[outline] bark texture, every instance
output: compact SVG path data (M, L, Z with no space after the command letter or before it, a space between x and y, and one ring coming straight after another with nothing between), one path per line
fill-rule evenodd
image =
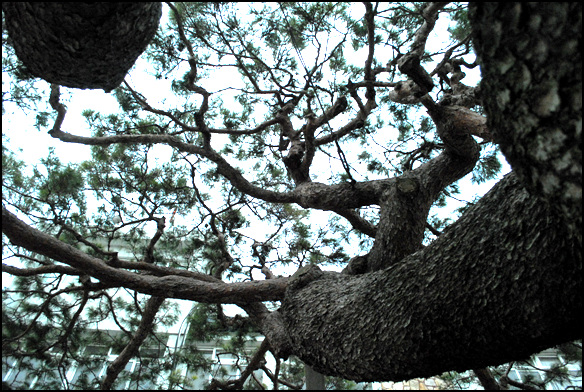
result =
M162 8L160 2L132 3L102 3L58 2L54 3L34 2L6 2L2 7L5 13L6 27L17 56L32 74L53 83L69 87L111 90L118 86L153 37L158 27Z
M14 243L74 267L102 281L154 295L210 302L243 302L248 313L257 317L274 353L283 357L294 354L319 373L366 381L399 380L437 375L444 371L475 369L521 359L550 346L581 338L582 287L581 260L581 59L578 50L581 38L581 5L482 4L473 9L474 34L481 61L488 131L481 116L470 116L464 108L423 101L445 146L444 153L400 177L363 183L328 185L309 182L308 164L319 139L307 141L301 157L286 167L298 175L296 190L280 194L254 185L210 147L187 144L170 135L123 135L95 138L72 136L55 127L50 134L66 142L102 145L117 143L163 143L206 158L218 165L216 170L243 193L272 203L293 202L305 207L344 211L375 203L381 206L380 225L371 230L376 242L370 254L362 259L356 275L326 273L313 266L299 270L291 279L231 284L196 280L193 276L166 274L147 263L141 268L158 272L161 276L138 275L89 256L37 230L31 228L3 208L3 232ZM472 170L479 156L478 146L472 135L492 132L515 169L427 248L420 247L427 210L443 188ZM422 46L399 64L401 70L425 90L433 88L419 62ZM424 9L428 16L414 39L423 43L436 13L445 5L433 4ZM259 302L283 298L280 311L269 313ZM366 113L376 106L370 91L362 113Z
M285 333L271 338L288 342L279 346L284 356L293 353L317 371L358 380L398 380L435 375L447 370L465 370L519 360L548 347L582 337L579 316L582 312L581 239L581 9L579 4L528 5L479 3L473 6L473 29L483 75L483 94L489 127L516 172L507 176L433 244L396 262L389 246L376 248L385 228L380 224L376 234L375 264L391 266L380 271L358 276L337 276L310 272L300 285L291 285L277 317ZM456 147L457 139L449 143L451 157L469 149ZM427 107L440 132L438 115Z
M317 371L363 381L398 380L436 375L448 370L466 370L523 359L534 352L581 336L581 249L577 248L559 219L546 205L528 194L511 173L498 184L476 205L434 243L385 270L358 276L338 276L311 272L313 280L290 286L279 314L287 335L278 337L282 340L288 339L288 349Z
M473 25L474 43L481 64L482 78L481 87L488 124L507 159L523 183L536 194L549 201L552 208L560 210L573 233L581 233L582 217L582 153L581 149L582 115L582 3L505 3L470 3L470 14Z

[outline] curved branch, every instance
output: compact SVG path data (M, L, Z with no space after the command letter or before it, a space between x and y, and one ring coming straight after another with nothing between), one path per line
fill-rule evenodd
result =
M151 239L146 249L144 261L147 263L152 264L154 263L154 248L159 239L161 238L164 231L166 219L164 216L160 218L153 218L157 223L157 230L155 234Z
M330 191L341 190L355 193L355 197L341 198L335 198L335 202L329 206L305 188L289 192L274 192L252 184L242 175L240 171L232 166L219 154L208 146L202 147L183 142L178 137L171 135L156 135L152 134L140 135L120 135L97 137L87 137L74 135L64 132L56 126L48 133L63 142L106 146L117 143L136 144L166 144L173 147L180 151L199 155L213 161L217 166L217 171L227 179L235 187L240 191L248 195L268 202L281 203L297 203L305 208L309 207L327 210L351 208L357 208L377 203L379 195L378 189L369 195L365 194L376 188L380 181L374 181L362 183L357 187L355 192L348 190L344 184L331 185ZM333 134L314 140L315 146L336 140L352 130L362 126L367 115L376 105L374 100L368 100L366 105L367 113L360 112L354 120ZM323 123L345 110L346 100L339 98L331 108L318 118L318 123ZM283 108L279 116L274 120L280 122L287 109ZM317 192L322 196L322 192Z
M375 15L373 9L372 4L368 2L364 3L366 9L365 18L367 29L368 53L367 58L365 62L364 73L364 79L367 84L367 91L365 95L367 99L375 100L375 90L371 82L375 82L375 75L372 71L372 66L374 54L375 46L375 23L374 19Z
M110 389L120 373L132 357L136 356L139 348L152 330L153 324L156 314L166 298L160 297L151 297L148 300L142 315L139 327L126 346L115 360L107 367L106 375L101 384L101 389L106 391Z
M170 275L162 277L143 275L117 269L108 265L102 260L93 257L53 237L27 225L3 207L2 212L2 230L12 243L84 271L88 275L108 284L123 286L142 293L170 298L187 299L203 302L216 303L241 303L261 301L270 301L282 299L288 278L281 278L266 280L231 284L204 282L178 275Z
M319 209L328 210L339 208L357 208L378 203L379 193L379 187L394 179L367 181L352 185L343 183L330 185L306 183L290 192L278 192L267 190L251 183L242 175L240 171L232 166L219 154L215 151L183 142L177 136L167 135L120 135L101 137L86 137L73 135L60 131L51 131L50 135L64 142L105 146L118 143L137 144L165 144L174 147L180 151L199 155L212 161L217 165L217 171L227 179L234 186L243 193L265 201L279 203L296 203L306 208L310 207ZM349 197L335 197L331 198L331 193L342 192ZM322 196L326 196L332 204L323 203ZM343 127L342 131L346 134L350 131ZM324 136L321 140L332 140ZM340 133L334 136L340 137ZM318 143L319 138L314 142ZM329 188L330 192L325 189Z
M374 238L377 232L377 228L372 224L361 216L357 211L350 209L340 209L332 211L348 220L351 224L353 228L366 235Z
M398 60L398 65L401 72L407 75L421 88L426 92L431 91L434 86L432 78L420 63L425 50L426 42L430 33L434 27L439 11L446 6L449 2L437 2L435 3L427 3L422 11L422 15L425 21L422 25L416 32L414 36L414 41L411 46L411 50L405 55Z

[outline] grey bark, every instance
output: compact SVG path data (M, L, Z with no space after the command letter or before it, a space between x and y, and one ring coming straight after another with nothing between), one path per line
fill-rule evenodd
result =
M305 364L305 377L306 381L305 388L307 390L325 390L325 379L323 375L315 371L311 368Z
M129 70L154 36L161 16L161 2L131 3L114 3L48 2L5 2L2 6L5 16L7 30L17 56L32 74L53 83L69 87L111 90L120 84Z
M582 218L582 160L581 143L582 121L582 4L578 2L568 3L505 3L470 3L470 15L473 23L474 43L481 64L482 78L481 87L488 124L507 159L522 182L532 191L560 212L572 232L581 234Z
M581 337L579 317L582 309L581 294L581 248L574 247L574 239L547 206L527 193L511 173L501 181L455 224L431 245L384 270L357 276L310 273L315 280L290 285L279 314L286 336L272 337L288 343L288 352L280 352L284 356L293 353L318 372L362 381L397 380L436 375L448 370L468 370L522 359L547 347Z

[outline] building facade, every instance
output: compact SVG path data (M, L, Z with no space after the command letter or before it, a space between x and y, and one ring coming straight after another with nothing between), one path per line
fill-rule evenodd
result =
M219 340L190 343L186 348L177 340L182 338L176 333L157 333L158 341L149 340L140 349L140 355L130 360L114 385L114 389L135 390L149 390L162 388L202 390L215 377L222 380L237 379L247 364L247 356L230 352L225 347L229 339L229 335ZM68 361L63 365L59 364L60 358L59 352L55 350L52 354L55 358L29 359L3 358L2 375L3 385L15 389L97 389L106 372L107 368L119 355L123 347L116 343L121 331L107 330L90 332L93 336L93 342L79 349L77 359ZM270 381L262 371L256 371L252 379L269 388ZM245 352L251 353L260 346L262 339L258 337L245 346ZM186 362L179 359L179 352L188 348L193 359ZM260 390L260 385L255 386Z

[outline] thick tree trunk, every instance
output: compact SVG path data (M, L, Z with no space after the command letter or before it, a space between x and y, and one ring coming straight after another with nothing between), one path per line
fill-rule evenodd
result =
M385 270L354 277L312 272L312 277L289 289L278 317L287 336L272 337L288 343L282 354L294 353L318 372L364 381L397 380L436 375L448 370L466 370L522 359L537 351L581 336L581 249L574 246L574 239L547 206L528 194L511 173L498 184L454 225L429 246Z
M32 74L53 83L73 88L100 88L109 91L118 86L155 34L161 15L161 3L104 3L57 2L53 3L33 2L7 2L2 5L6 21L6 27L17 56Z
M498 3L470 3L470 15L473 23L474 43L481 64L482 78L481 87L488 124L507 159L525 186L562 213L565 222L574 233L581 233L582 219L582 158L581 143L582 121L582 3L522 3L502 2Z
M582 337L579 316L582 311L581 236L581 5L576 3L544 6L506 3L472 5L475 39L482 64L483 94L489 126L517 174L508 175L434 243L381 271L354 277L336 276L315 271L303 271L288 291L280 312L271 318L270 323L282 325L272 337L283 356L292 352L319 372L360 380L397 380L435 375L447 370L466 370L522 359L544 348Z

